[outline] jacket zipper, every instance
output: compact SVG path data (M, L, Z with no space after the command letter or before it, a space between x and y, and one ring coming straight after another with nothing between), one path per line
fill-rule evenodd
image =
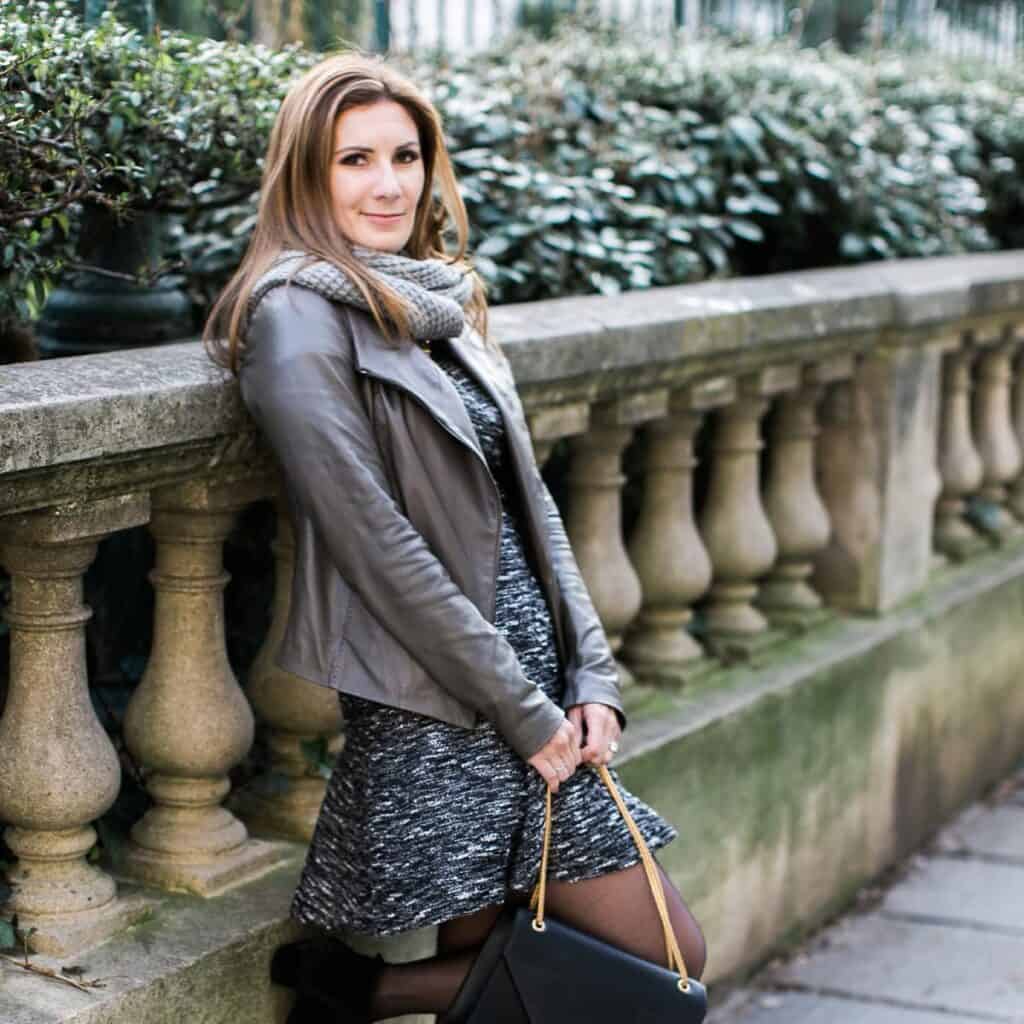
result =
M470 451L478 462L482 465L492 486L498 509L498 520L494 556L494 566L492 594L489 621L493 624L495 615L497 580L500 568L500 552L503 516L503 506L497 484L483 455L458 434L442 419L434 411L431 407L412 390L394 379L373 373L360 366L357 371L362 375L389 384L407 395L430 415L433 420L437 423L464 448Z

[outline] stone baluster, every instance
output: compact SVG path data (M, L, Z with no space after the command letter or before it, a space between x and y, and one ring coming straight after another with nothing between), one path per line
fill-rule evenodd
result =
M959 347L946 354L943 365L942 394L937 460L942 483L942 490L936 509L935 546L942 553L958 560L987 547L985 540L970 526L964 517L965 498L976 492L983 482L984 465L972 438L971 419L971 373L975 353L966 348Z
M15 516L0 521L0 559L12 578L12 599L5 616L10 628L10 683L0 731L0 819L8 823L4 838L18 861L7 873L14 893L5 909L18 915L19 925L31 949L59 957L99 943L148 912L149 900L118 898L115 880L85 858L97 839L91 822L107 811L120 789L121 771L116 751L95 715L88 689L85 649L85 625L93 613L83 601L83 574L94 558L98 541L105 535L143 524L149 517L148 496L130 494Z
M778 551L776 540L761 499L759 482L760 422L771 396L799 386L799 367L771 367L742 379L738 400L717 413L712 447L713 457L709 487L699 526L712 562L713 578L706 613L707 626L712 649L724 653L736 647L747 651L765 638L769 622L753 604L758 588L756 581L773 566Z
M337 692L297 676L274 664L288 617L294 568L294 536L283 493L277 492L277 536L271 545L275 561L275 583L271 623L260 649L249 670L246 692L257 714L267 728L267 743L271 760L270 769L230 798L231 806L255 833L310 842L327 784L303 752L303 745L332 740L340 732L342 724Z
M555 445L560 439L585 433L589 425L590 408L587 402L573 402L539 409L529 413L528 420L536 464L542 469Z
M227 484L196 480L154 491L151 529L156 540L156 565L149 575L155 590L153 643L150 659L126 712L124 731L129 750L148 771L146 783L155 805L136 823L122 853L123 871L149 884L211 896L268 868L284 855L282 846L249 839L245 826L221 803L230 790L229 771L247 752L253 739L253 714L226 659L222 591L230 575L223 570L222 546L238 510L263 494L263 482L256 479Z
M1024 340L1024 335L1019 328L1014 335L1018 353L1012 367L1012 415L1014 430L1020 450L1024 453L1024 353L1021 349L1021 345ZM1010 491L1009 506L1018 519L1024 520L1024 472L1013 483Z
M568 480L570 497L566 528L578 564L613 650L617 655L622 646L623 634L640 609L642 597L640 581L629 559L622 535L621 508L622 488L626 478L621 471L621 455L632 437L634 426L665 416L668 400L667 391L657 390L605 403L593 409L588 432L571 439L572 460ZM621 685L628 686L633 682L632 673L619 661Z
M735 399L735 384L730 378L715 378L676 392L669 403L669 415L646 426L645 471L642 506L627 549L642 584L643 606L625 641L624 657L644 681L671 683L688 681L712 664L687 628L693 603L705 593L711 581L711 562L695 523L693 499L694 440L706 411L730 403Z
M772 624L806 626L822 616L823 601L809 583L815 555L827 546L831 528L828 512L818 492L815 476L815 440L818 435L817 406L826 384L853 376L853 357L848 355L834 357L806 369L801 389L780 396L776 406L769 452L768 482L765 492L765 506L778 546L778 558L771 572L761 584L757 602Z
M1014 432L1010 410L1011 363L1015 343L1011 337L1004 337L991 344L981 346L977 362L976 390L973 411L974 436L983 465L983 483L978 495L989 506L985 509L984 528L998 543L1020 535L1020 526L1007 509L1007 486L1020 472L1022 463L1021 450Z
M816 447L818 488L830 516L831 535L827 546L815 556L814 587L830 606L861 612L880 613L897 605L924 587L932 568L934 507L942 486L935 457L941 402L941 368L949 339L941 337L923 344L878 346L876 336L849 339L861 351L853 378L834 383L819 406L820 436Z

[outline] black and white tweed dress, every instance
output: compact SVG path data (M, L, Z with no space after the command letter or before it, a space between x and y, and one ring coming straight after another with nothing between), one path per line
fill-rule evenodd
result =
M298 920L330 930L385 935L443 922L504 901L508 891L529 892L537 881L543 837L545 784L540 775L510 748L491 723L483 721L473 730L341 693L346 739L331 776L290 914ZM506 463L504 425L499 409L442 343L434 342L434 355L463 399L500 493L504 510L494 624L513 647L526 675L558 702L564 687L550 611L525 553L513 479ZM582 764L554 797L549 878L579 881L631 865L640 860L634 842L597 772ZM620 785L624 800L652 851L677 837L675 828Z

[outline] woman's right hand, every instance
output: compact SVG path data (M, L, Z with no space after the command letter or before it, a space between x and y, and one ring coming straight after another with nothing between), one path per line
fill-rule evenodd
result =
M557 793L560 783L567 781L581 762L581 751L578 732L567 717L560 725L549 741L535 754L528 759L528 763L542 776L553 793Z

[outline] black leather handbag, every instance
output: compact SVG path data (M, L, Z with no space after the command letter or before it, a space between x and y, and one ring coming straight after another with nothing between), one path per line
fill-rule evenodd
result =
M438 1024L700 1024L708 1007L705 987L689 977L671 925L657 866L605 766L597 768L624 818L637 845L663 927L666 945L667 968L623 951L544 915L544 900L552 816L551 789L547 790L545 829L540 875L528 907L506 908L490 932L449 1010L438 1018Z

